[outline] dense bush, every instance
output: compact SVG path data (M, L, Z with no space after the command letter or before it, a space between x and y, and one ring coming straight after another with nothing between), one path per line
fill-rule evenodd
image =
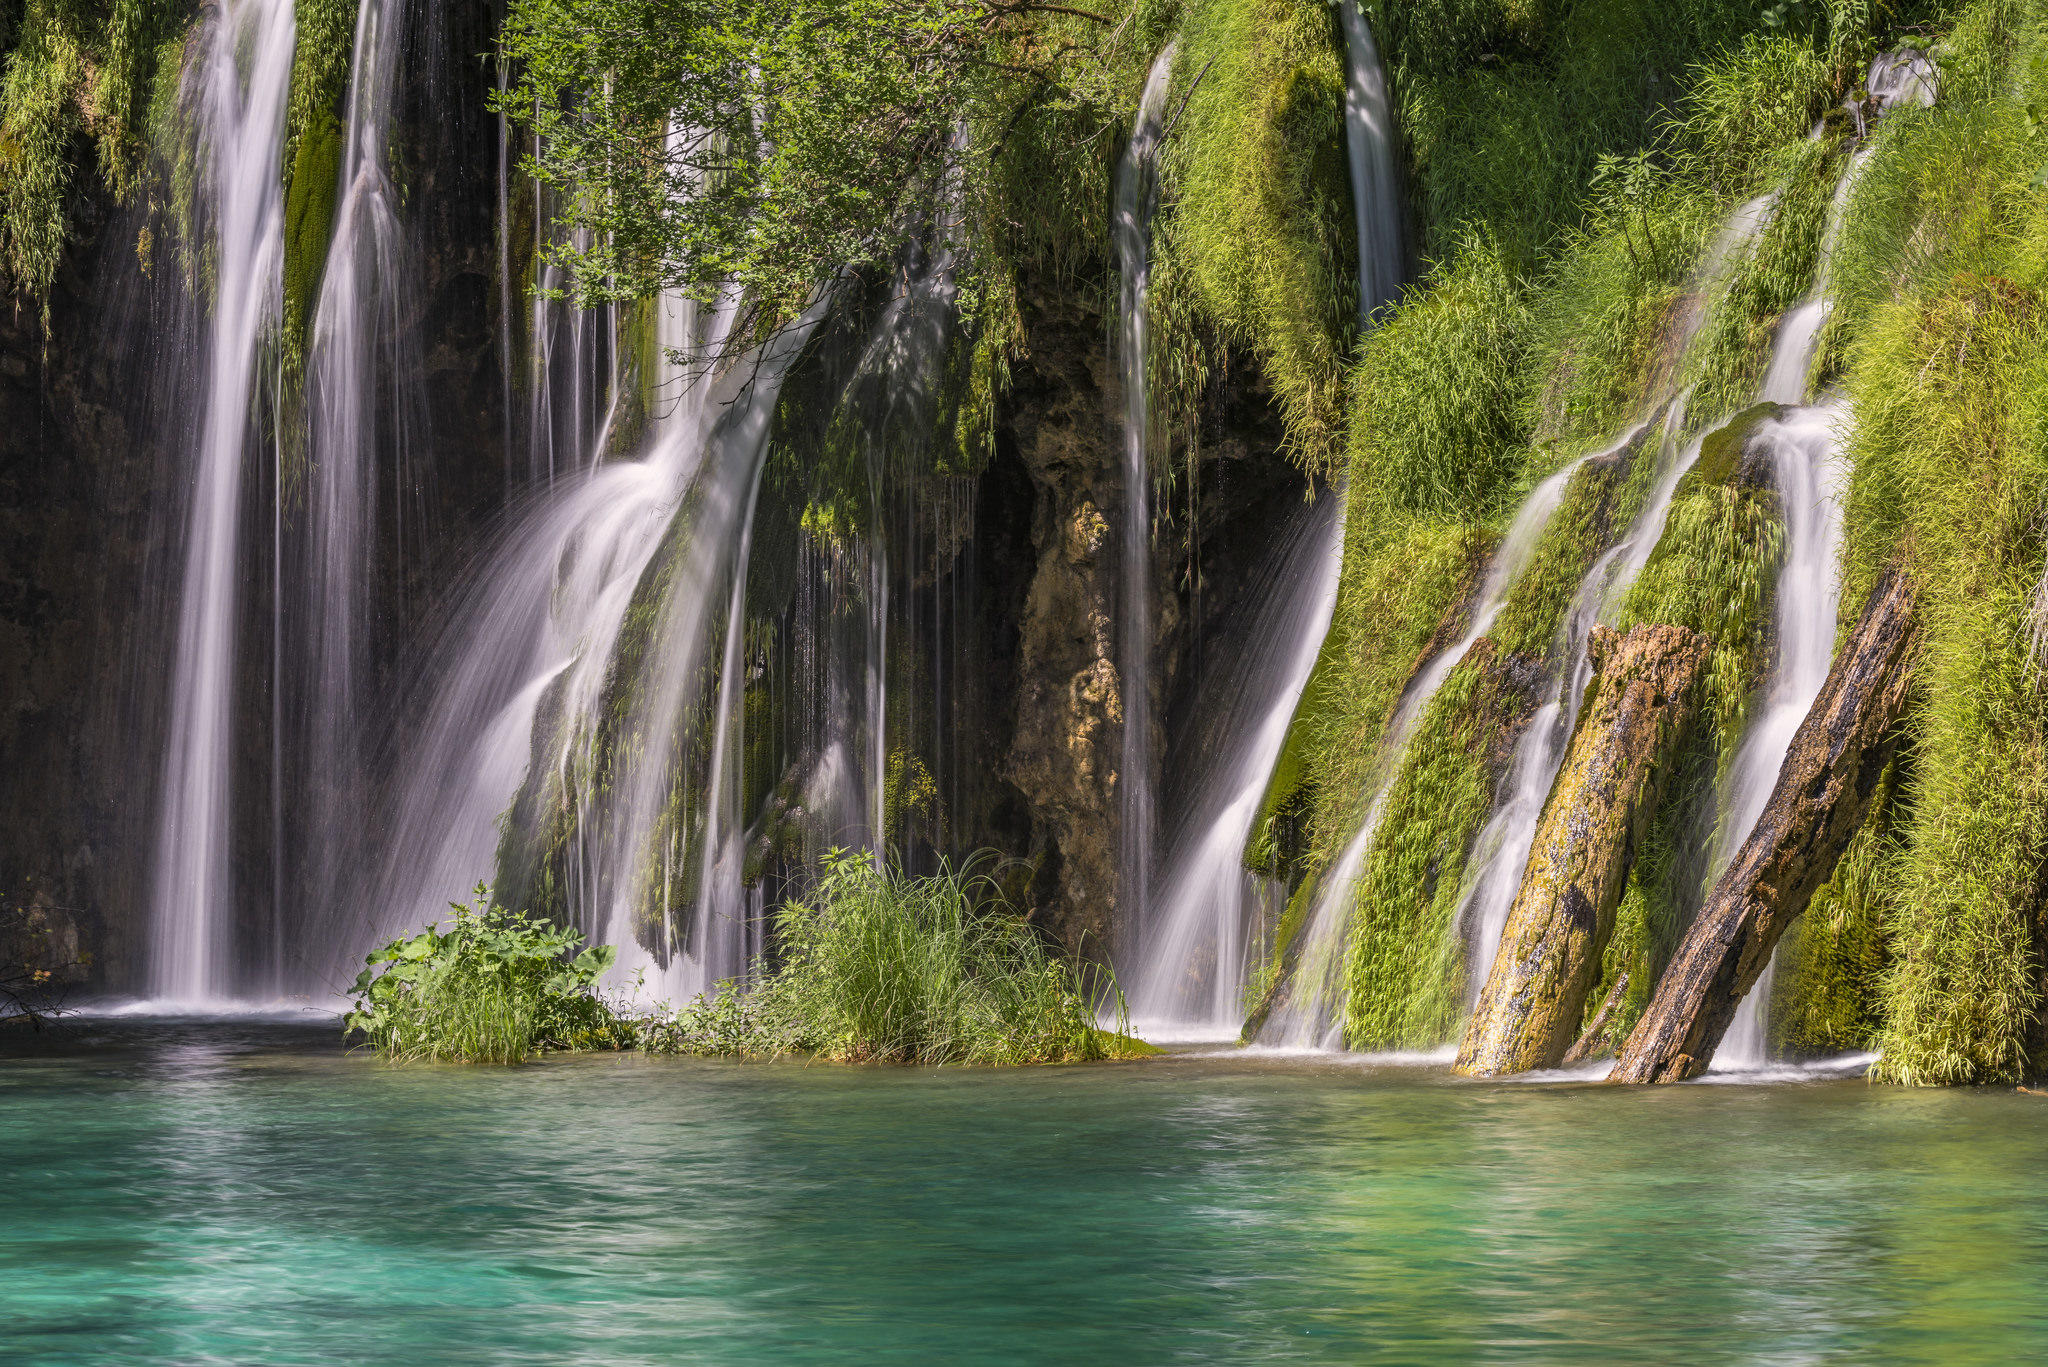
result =
M866 855L833 850L812 897L786 905L778 915L779 966L763 965L752 986L729 985L648 1026L642 1041L651 1051L760 1057L804 1053L844 1062L1027 1064L1102 1059L1131 1046L1095 1025L1097 998L1115 999L1113 978L1097 980L1074 963L1051 956L1029 923L1011 913L992 879L947 870L922 878L880 868Z
M344 1023L391 1059L511 1063L548 1049L628 1048L635 1040L635 1030L596 992L596 982L614 963L617 951L609 946L585 948L582 934L491 903L489 888L478 886L471 905L452 904L453 922L391 941L368 956L367 965L351 990L356 1004Z

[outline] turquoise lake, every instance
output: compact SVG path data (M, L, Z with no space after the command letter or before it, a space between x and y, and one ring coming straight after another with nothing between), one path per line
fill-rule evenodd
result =
M2048 1100L2008 1091L1910 1092L1843 1080L1626 1090L1583 1084L1478 1084L1429 1069L1179 1055L1136 1063L996 1072L725 1064L628 1056L558 1058L512 1069L391 1066L341 1048L330 1023L82 1021L51 1035L0 1038L0 1360L9 1363L1158 1363L2013 1362L2048 1353Z

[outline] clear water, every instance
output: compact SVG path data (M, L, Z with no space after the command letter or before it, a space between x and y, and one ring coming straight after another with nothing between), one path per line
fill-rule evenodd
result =
M1850 1082L1645 1089L1459 1082L1440 1071L1185 1057L1095 1067L987 1072L732 1065L623 1056L562 1059L511 1070L391 1067L338 1049L330 1029L258 1023L89 1022L55 1043L4 1039L0 1061L0 1321L9 1363L800 1363L885 1360L978 1363L2013 1361L2032 1356L2048 1330L2048 1188L2037 1179L2048 1102L2008 1092L1903 1092Z

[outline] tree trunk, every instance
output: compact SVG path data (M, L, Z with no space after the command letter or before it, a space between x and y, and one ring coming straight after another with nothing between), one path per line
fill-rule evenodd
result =
M1456 1066L1460 1073L1490 1075L1557 1066L1578 1036L1588 994L1599 979L1602 957L1663 769L1691 723L1713 644L1706 636L1677 626L1641 626L1624 636L1596 627L1590 646L1597 671L1565 761L1544 808L1525 874L1480 1000L1467 1029Z
M1742 998L1763 972L1783 932L1827 879L1863 820L1897 743L1894 729L1910 684L1916 636L1913 586L1904 572L1893 568L1880 580L1805 721L1793 738L1771 799L1736 858L1716 883L1608 1079L1619 1082L1676 1082L1704 1073Z

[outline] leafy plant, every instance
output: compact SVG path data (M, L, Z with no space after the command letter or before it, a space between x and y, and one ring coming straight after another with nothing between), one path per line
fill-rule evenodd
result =
M729 983L646 1028L643 1046L661 1052L762 1057L804 1053L844 1062L1022 1064L1094 1060L1132 1051L1132 1042L1096 1026L1097 1002L1121 1003L1113 978L1052 955L1029 923L1012 912L994 878L945 868L925 878L878 867L868 854L833 849L812 897L785 905L777 919L780 966L762 965L752 987Z
M493 904L488 886L478 884L471 904L452 903L453 921L393 940L370 954L351 991L356 1003L344 1023L391 1059L512 1063L548 1049L622 1048L634 1043L635 1031L596 991L596 982L616 961L612 946L585 947L583 934Z

